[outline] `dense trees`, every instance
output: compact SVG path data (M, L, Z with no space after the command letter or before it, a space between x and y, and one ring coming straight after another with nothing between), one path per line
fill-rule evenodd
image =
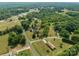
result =
M70 35L68 31L63 29L64 30L60 31L60 36L61 36L66 39L69 39L69 35Z
M62 29L60 24L58 23L56 23L54 27L54 29L56 32L60 32L61 30Z
M8 43L9 46L14 47L17 45L18 41L18 39L16 33L13 32L9 34Z
M14 29L13 27L13 31L14 31L18 34L22 33L23 32L23 28L19 25L15 25Z
M29 26L29 24L32 22L28 20L26 21L22 21L21 23L24 29L27 30L28 30Z
M79 34L74 34L76 35L73 35L71 40L76 43L79 43Z
M23 9L19 10L19 8L2 8L4 9L0 9L0 20L6 19L14 15L18 15L19 14L27 11L27 9Z
M70 16L74 17L75 16L79 16L79 13L75 12L68 12L67 14Z
M10 32L12 33L9 33L8 41L8 45L12 48L16 46L17 46L17 44L25 45L25 41L26 41L25 37L21 34L18 35L14 32Z
M72 31L76 30L77 27L75 23L73 22L71 22L66 25L66 30L70 32L74 32Z

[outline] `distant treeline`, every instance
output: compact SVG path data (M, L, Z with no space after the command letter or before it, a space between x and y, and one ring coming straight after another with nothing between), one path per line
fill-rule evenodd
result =
M42 8L55 7L57 9L55 10L60 10L66 8L72 10L79 10L79 3L65 3L59 2L61 3L55 2L52 3L52 2L47 3L49 2L44 2L38 3L40 2L34 3L36 2L31 3L33 2L27 3L22 2L18 3L20 2L14 3L10 2L12 3L0 3L0 20L6 19L14 15L16 15L20 13L26 12L27 11L31 8L38 8L38 9Z
M26 12L29 10L27 9L23 8L25 9L21 8L3 8L1 9L0 10L0 20L6 19L14 15L17 15L21 13Z

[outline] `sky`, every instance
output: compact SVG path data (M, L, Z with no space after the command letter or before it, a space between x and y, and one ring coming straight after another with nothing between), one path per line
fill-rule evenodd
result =
M79 2L79 0L0 0L0 2Z

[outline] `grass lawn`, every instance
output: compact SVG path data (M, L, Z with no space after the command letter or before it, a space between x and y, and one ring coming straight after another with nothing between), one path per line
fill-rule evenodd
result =
M32 43L32 45L39 54L39 55L44 56L50 55L48 56L52 55L50 56L55 56L66 49L67 49L73 45L63 42L62 41L61 39L55 39L55 42L54 39L47 39L47 41L48 41L54 45L56 49L53 50L53 51L42 41L40 41ZM60 46L62 43L62 49Z
M52 37L52 39L48 39L48 41L52 43L55 47L56 49L52 52L54 56L55 55L56 55L66 49L67 49L73 45L63 42L62 41L62 39L55 39L55 41ZM60 46L62 44L62 49Z
M32 38L33 33L29 31L26 31L27 38L30 40L34 40Z
M52 28L52 23L49 27L48 35L49 37L56 36L55 34L56 34L54 30L54 28Z
M15 25L19 25L20 24L18 20L15 21L15 20L11 21L8 21L0 22L0 31L4 31L5 29L14 27Z
M30 49L26 50L25 50L18 53L17 56L31 56L32 54Z
M5 35L1 36L0 37L0 55L8 52L8 34Z
M43 56L47 56L50 55L48 56L52 55L52 50L50 50L50 49L43 41L40 41L32 43L32 45L39 54L39 55Z

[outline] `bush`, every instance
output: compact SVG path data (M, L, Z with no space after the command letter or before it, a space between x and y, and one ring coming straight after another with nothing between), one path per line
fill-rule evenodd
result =
M63 37L62 41L70 44L74 44L72 45L77 44L72 41L68 39L64 38Z

